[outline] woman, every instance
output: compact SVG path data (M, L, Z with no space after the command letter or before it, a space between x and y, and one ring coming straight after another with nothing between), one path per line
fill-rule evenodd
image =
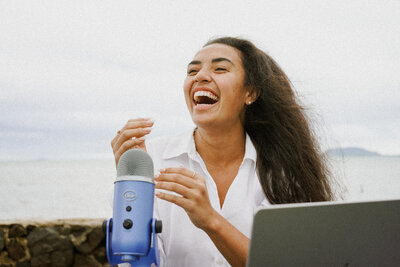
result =
M189 133L175 137L156 139L146 142L144 138L150 132L154 122L147 119L130 120L111 142L116 160L128 149L135 147L147 150L153 158L155 167L160 168L160 174L156 175L156 214L165 224L161 236L162 260L165 266L244 266L246 262L253 215L257 207L280 203L327 201L333 198L323 163L302 109L297 103L289 80L274 60L247 40L227 37L211 40L197 53L189 64L184 86L185 100L193 121L197 127Z

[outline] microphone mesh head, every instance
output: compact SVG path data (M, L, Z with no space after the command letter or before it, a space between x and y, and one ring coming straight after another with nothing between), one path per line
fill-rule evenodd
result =
M123 153L119 160L117 168L117 181L119 176L142 176L154 179L154 169L153 162L149 154L143 150L135 149L130 149Z

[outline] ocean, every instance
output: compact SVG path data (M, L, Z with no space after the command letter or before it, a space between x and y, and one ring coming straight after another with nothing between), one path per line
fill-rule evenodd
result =
M39 160L37 161L26 161L0 162L0 221L19 220L47 220L73 218L107 218L112 216L112 208L106 193L112 188L116 173L114 160L49 161ZM332 157L328 163L335 180L339 182L340 186L335 186L336 190L344 201L361 201L391 199L400 199L400 157Z

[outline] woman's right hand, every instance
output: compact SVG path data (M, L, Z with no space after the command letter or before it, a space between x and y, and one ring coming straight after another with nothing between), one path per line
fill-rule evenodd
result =
M116 166L118 166L119 159L124 152L132 148L137 148L146 151L145 141L144 137L149 134L154 123L154 121L148 118L138 118L129 120L121 130L119 130L117 134L111 142L111 144L115 158Z

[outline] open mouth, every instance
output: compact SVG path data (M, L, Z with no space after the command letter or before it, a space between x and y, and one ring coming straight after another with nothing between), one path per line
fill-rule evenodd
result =
M194 97L193 98L195 105L211 105L215 104L219 100L218 96L217 96L211 92L207 91L198 91L194 93Z

